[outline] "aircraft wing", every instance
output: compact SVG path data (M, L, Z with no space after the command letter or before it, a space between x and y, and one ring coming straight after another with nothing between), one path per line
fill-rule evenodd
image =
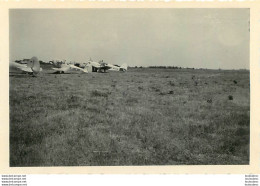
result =
M60 67L62 68L53 68L53 70L59 71L63 72L61 71L65 72L69 70L71 68L67 65L65 66Z
M24 67L16 67L18 68L22 70L22 71L29 72L33 72L31 68L26 66Z
M63 71L63 69L61 68L52 68L53 70L58 71Z
M83 69L75 66L73 65L65 65L60 68L53 68L53 70L61 72L66 72L73 69L82 71L86 73L88 72L87 69Z
M96 68L100 68L100 65L97 65L92 63L91 65Z
M103 66L98 68L108 70L112 67L109 66Z
M69 67L77 70L80 70L86 73L88 73L87 69L83 69L79 67L73 65L69 65L71 66Z
M26 64L12 63L11 62L11 66L14 67L15 67L23 71L28 72L33 72L30 66L29 68Z

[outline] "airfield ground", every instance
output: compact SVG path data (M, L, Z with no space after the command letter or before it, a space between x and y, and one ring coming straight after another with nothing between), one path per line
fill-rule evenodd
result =
M52 74L47 70L36 78L32 77L27 74L15 73L10 73L10 166L49 166L118 165L168 165L249 164L250 103L250 92L249 71L200 70L174 69L155 69L140 68L130 69L125 73L116 72L83 74L79 73L73 74Z

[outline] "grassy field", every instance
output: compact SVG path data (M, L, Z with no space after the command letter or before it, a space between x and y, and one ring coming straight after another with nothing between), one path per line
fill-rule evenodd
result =
M172 165L249 164L250 105L250 92L249 71L199 70L175 69L139 69L130 69L125 73L116 72L83 74L79 73L69 74L51 74L47 70L36 78L26 74L10 73L10 166L75 166L92 165L96 166L125 165Z

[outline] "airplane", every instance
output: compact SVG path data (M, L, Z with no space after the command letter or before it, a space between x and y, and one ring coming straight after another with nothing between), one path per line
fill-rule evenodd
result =
M65 59L64 61L60 60L52 60L54 61L50 61L50 65L51 64L55 67L51 69L55 70L58 73L62 73L62 74L69 71L75 70L79 70L85 73L89 73L88 72L87 68L81 68L71 64L66 63Z
M89 61L88 61L87 65L91 65L92 67L92 71L95 72L103 72L101 71L106 72L107 70L116 71L120 71L124 72L127 71L127 65L125 62L123 65L119 66L114 65L106 63L102 60L98 62L96 62L92 61L91 57Z
M41 69L39 61L37 58L38 57L33 57L25 64L21 64L16 62L12 62L10 63L10 67L14 67L19 69L30 74L31 75L33 75L35 77L38 73L42 71L42 67Z
M111 68L107 70L116 71L120 71L124 72L127 71L127 64L125 63L120 66L108 64L106 65L109 67Z

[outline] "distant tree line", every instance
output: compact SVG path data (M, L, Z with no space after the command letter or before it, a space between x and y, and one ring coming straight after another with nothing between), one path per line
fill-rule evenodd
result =
M150 66L146 67L140 66L135 66L133 67L129 67L132 68L149 68L164 69L190 69L194 70L195 68L184 67L172 66Z
M182 69L182 67L172 66L150 66L147 68L154 68L167 69Z

